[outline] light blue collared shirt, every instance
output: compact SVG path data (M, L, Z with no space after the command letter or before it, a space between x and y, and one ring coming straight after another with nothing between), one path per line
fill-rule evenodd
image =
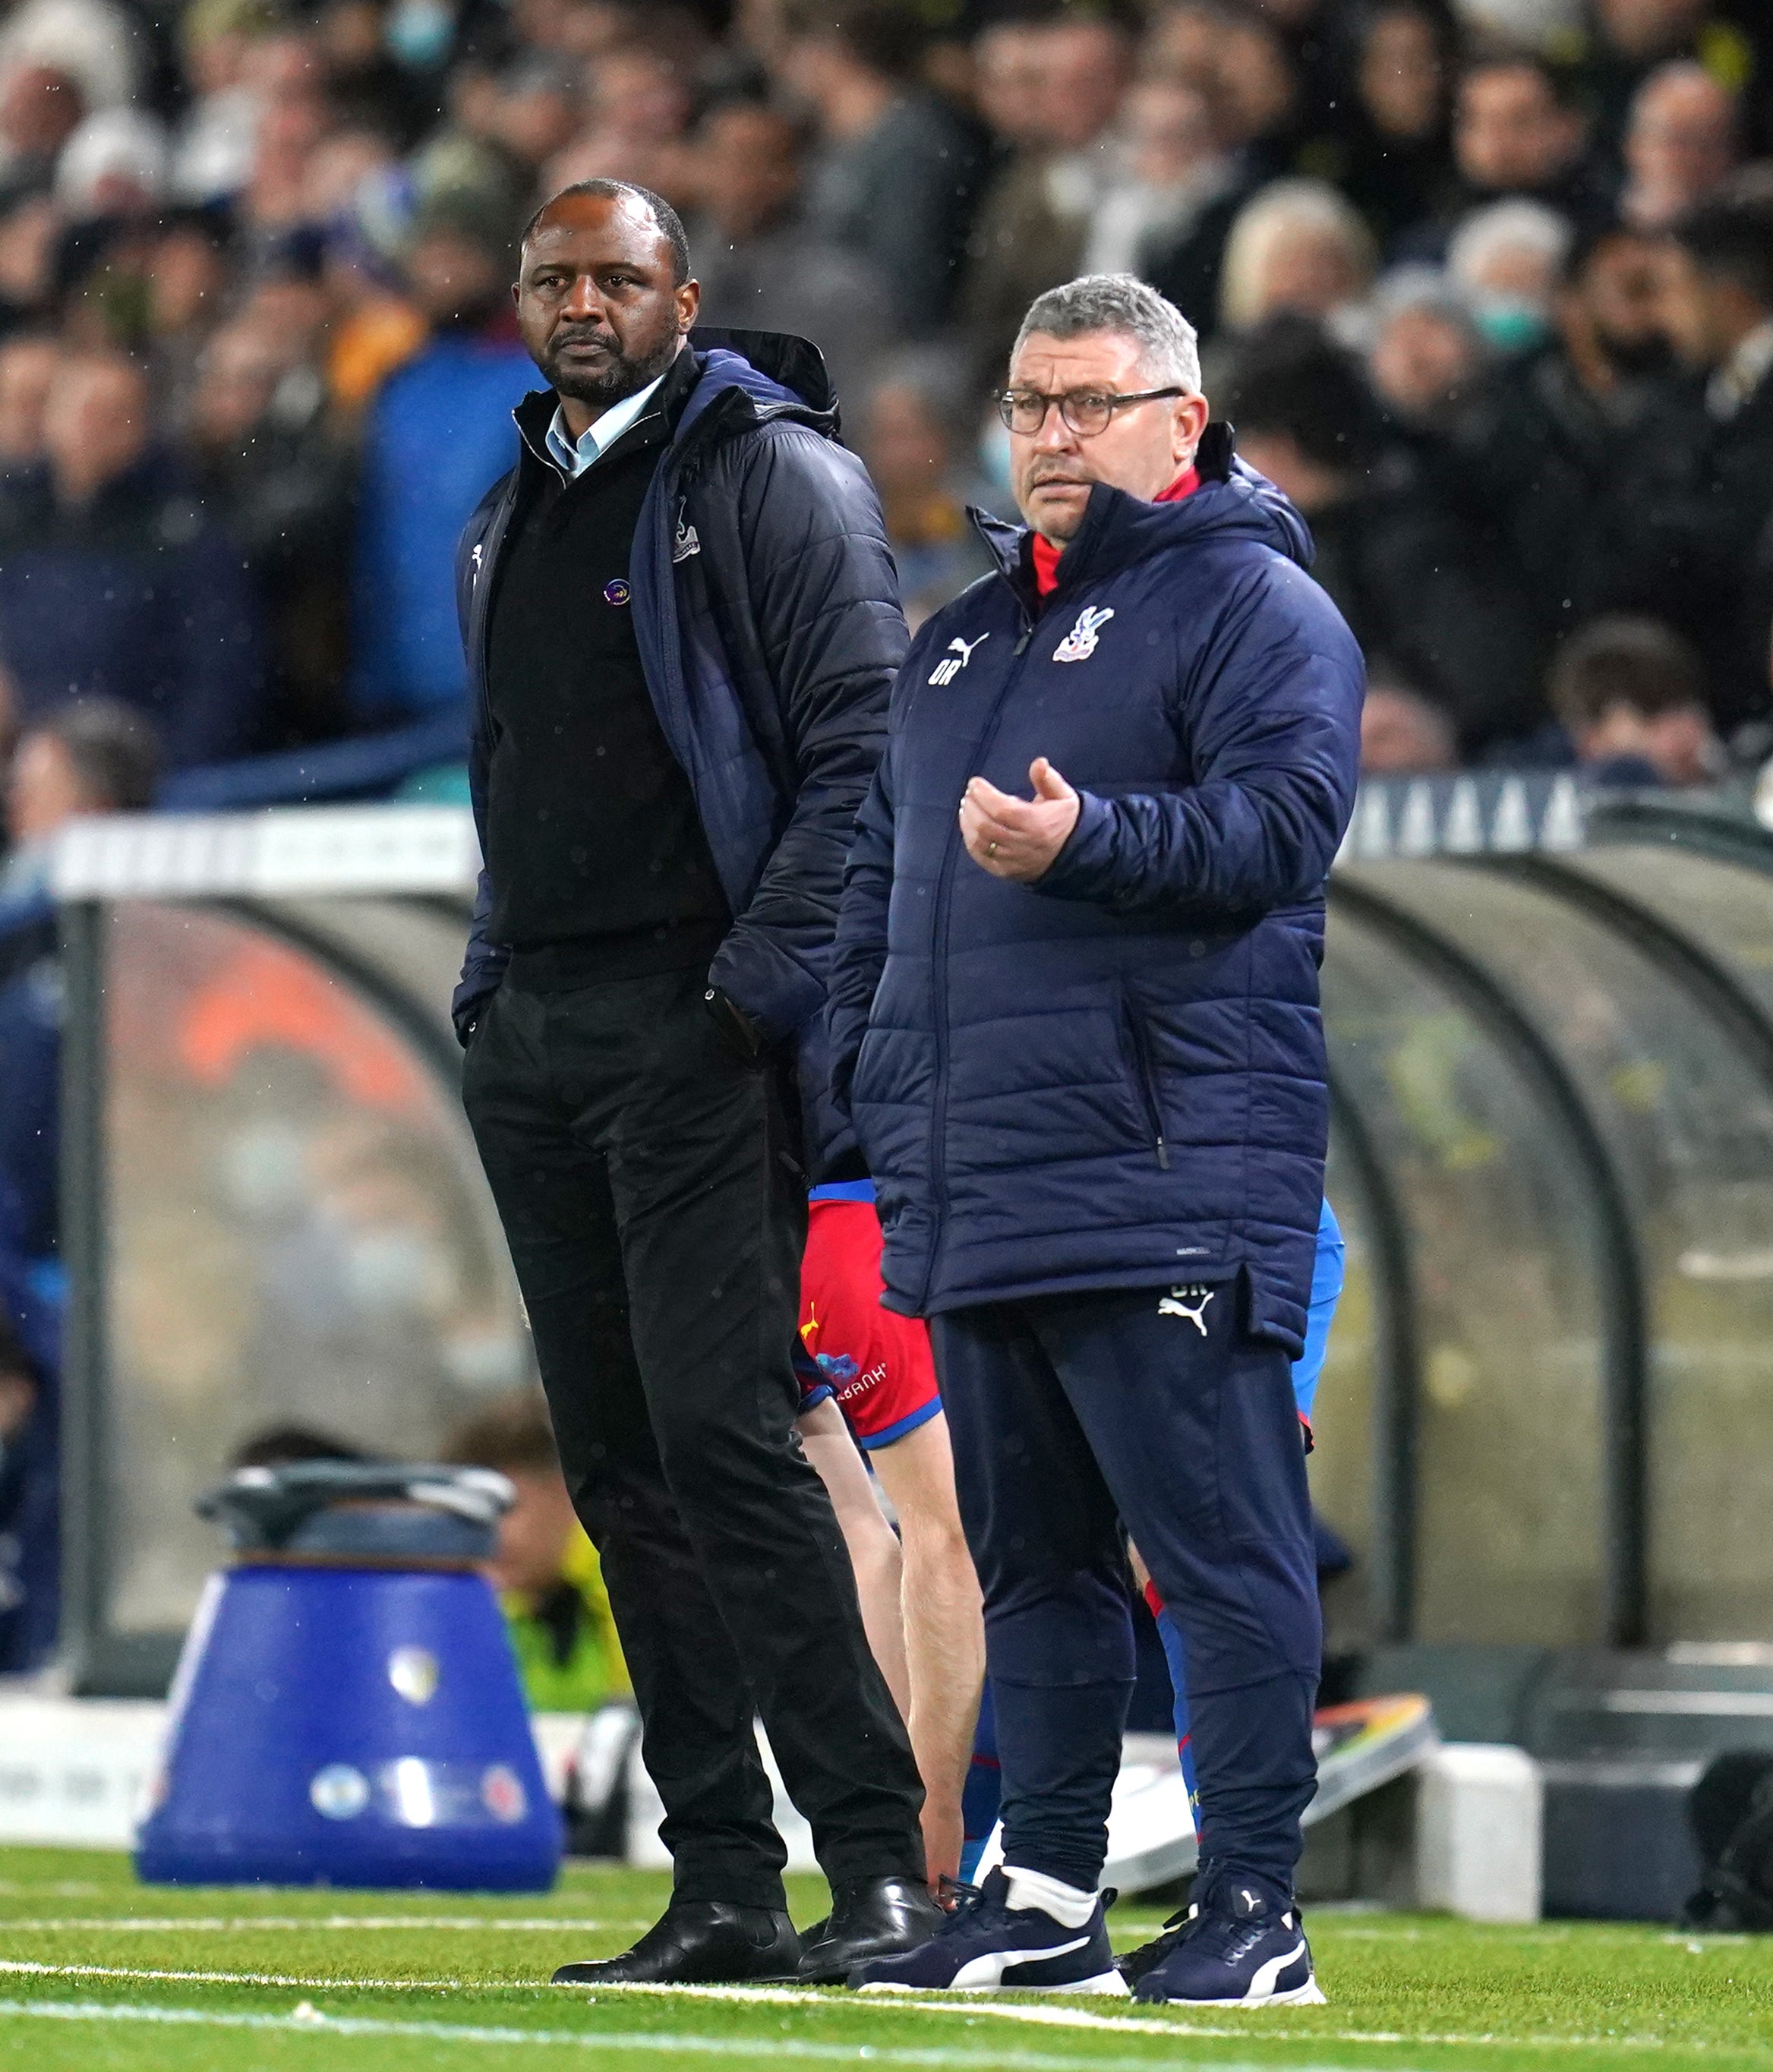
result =
M571 480L575 479L591 467L640 418L664 379L663 374L640 391L607 409L574 443L570 438L562 407L557 409L545 436L549 454Z

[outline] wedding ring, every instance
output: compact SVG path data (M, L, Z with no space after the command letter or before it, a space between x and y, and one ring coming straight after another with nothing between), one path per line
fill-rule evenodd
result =
M989 857L994 857L998 851L998 843L994 840L988 843L986 854Z

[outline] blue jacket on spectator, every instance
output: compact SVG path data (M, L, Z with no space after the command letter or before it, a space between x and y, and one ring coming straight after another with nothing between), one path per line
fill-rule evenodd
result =
M365 427L354 578L352 703L363 719L392 722L461 701L467 687L451 574L457 538L491 483L510 469L516 456L516 438L509 413L538 379L533 364L517 343L460 332L440 335L386 381Z
M849 1108L880 1195L889 1307L925 1314L998 1300L1100 1289L1247 1280L1249 1326L1298 1355L1303 1344L1322 1195L1328 1106L1318 989L1326 877L1353 805L1363 676L1360 654L1335 607L1305 573L1310 538L1297 512L1265 479L1233 460L1181 503L1147 504L1099 484L1043 608L1035 594L1028 534L979 518L1000 565L922 627L895 689L886 753L862 815L846 879L829 1010L837 1100ZM1026 796L1030 761L1044 754L1083 796L1078 824L1055 862L1034 886L998 879L965 854L956 813L973 774Z
M685 770L734 921L709 976L772 1042L795 1038L814 1166L832 1156L840 1133L829 1106L823 1044L826 969L850 831L881 750L888 692L907 641L883 520L866 471L835 439L837 417L820 356L802 340L775 335L697 330L690 337L701 368L641 508L631 561L631 610L645 677L668 742ZM483 657L493 579L515 493L515 475L491 491L463 533L456 561L461 627L473 678L470 781L483 847L489 756ZM499 985L508 954L485 934L492 896L484 871L454 1016L466 1038L479 1002Z
M167 765L177 768L240 754L251 746L261 716L266 651L257 594L236 546L207 519L193 491L164 456L153 454L104 486L88 505L72 510L58 506L40 475L10 475L0 489L0 657L17 693L18 720L23 724L74 695L116 697L145 713L157 727Z

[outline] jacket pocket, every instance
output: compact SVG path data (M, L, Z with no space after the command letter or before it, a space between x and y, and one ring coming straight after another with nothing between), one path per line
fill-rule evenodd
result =
M1129 986L1121 982L1121 1017L1126 1045L1150 1143L1160 1169L1169 1170L1170 1159L1165 1137L1158 1078L1148 1026L1137 1000Z

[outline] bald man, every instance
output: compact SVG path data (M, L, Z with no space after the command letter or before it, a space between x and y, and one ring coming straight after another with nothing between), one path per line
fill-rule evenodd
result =
M663 1798L675 1893L664 1918L620 1957L562 1967L563 1984L841 1978L862 1953L903 1950L934 1926L918 1822L921 1790L904 1728L867 1645L851 1569L830 1502L795 1436L800 1396L792 1366L808 1185L843 1149L800 1088L824 1083L812 1050L849 833L880 752L888 689L907 640L881 515L864 471L837 442L834 403L817 352L795 338L693 331L699 295L676 213L645 189L595 179L557 195L526 229L515 298L524 344L550 386L520 405L520 461L471 519L458 555L459 599L475 699L471 775L486 866L455 1013L465 1050L464 1099L525 1300L569 1491L595 1544L644 1725L644 1758ZM802 1940L788 1919L755 1711L833 1886L831 1914Z

